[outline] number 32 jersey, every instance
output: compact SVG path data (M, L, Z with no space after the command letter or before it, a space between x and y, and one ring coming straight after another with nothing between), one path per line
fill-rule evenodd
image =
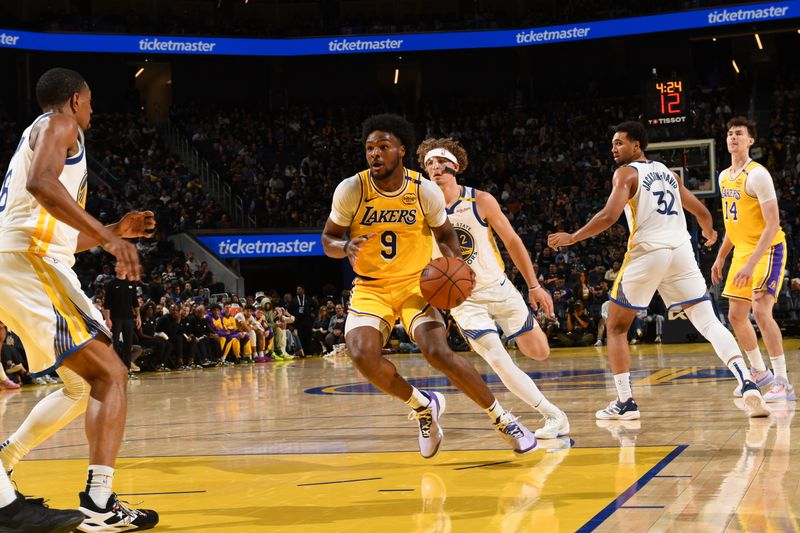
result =
M447 220L444 197L438 186L414 171L406 169L404 184L396 191L390 193L378 189L368 169L340 182L334 194L330 218L333 223L350 229L349 239L376 232L374 237L360 246L361 250L354 268L355 273L363 278L384 279L397 279L418 276L430 260L433 243L431 228L441 227Z
M679 185L676 176L663 164L656 161L634 161L627 166L638 170L638 189L625 206L625 214L628 222L630 233L628 244L629 250L639 247L646 251L667 248L675 248L690 240L680 195Z

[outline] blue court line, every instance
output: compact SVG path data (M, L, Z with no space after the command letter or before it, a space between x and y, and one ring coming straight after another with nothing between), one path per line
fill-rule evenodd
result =
M650 481L654 477L686 449L689 445L679 445L671 452L616 498L579 529L578 528L577 533L587 533L593 531L598 527L618 509L620 508Z
M694 476L688 475L655 475L654 478L691 478Z
M320 482L299 484L295 486L301 487L308 486L324 485L346 483L357 482L375 480L380 480L384 478L378 477L373 477L371 478L366 478L346 480L336 481Z

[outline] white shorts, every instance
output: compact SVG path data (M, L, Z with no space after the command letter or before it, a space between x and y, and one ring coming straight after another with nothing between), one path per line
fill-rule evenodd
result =
M101 313L81 290L79 281L73 270L54 259L23 252L0 252L0 320L21 339L27 358L30 372L34 376L52 372L67 357L85 345L101 332L111 339L112 335L105 326Z
M520 294L509 280L505 278L500 283L473 292L469 298L459 306L451 310L452 315L464 335L470 339L474 340L488 333L497 333L496 324L499 324L503 331L509 339L516 337L536 327L536 321L532 312Z
M640 310L648 307L657 289L668 309L708 299L707 286L696 261L690 240L675 248L666 248L647 251L638 246L628 251L609 295L611 301L623 307Z

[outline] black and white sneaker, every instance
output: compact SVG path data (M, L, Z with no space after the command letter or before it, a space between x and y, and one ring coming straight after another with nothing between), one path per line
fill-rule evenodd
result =
M150 529L156 526L159 520L158 514L152 510L141 510L129 508L124 502L119 500L116 494L111 495L104 509L98 507L86 492L79 493L80 501L80 510L84 516L83 523L78 526L76 530L88 533L111 533L127 531L136 531Z
M41 502L30 501L19 495L16 500L9 505L0 509L0 533L66 533L72 531L82 523L84 516L81 511L50 509Z
M633 420L641 418L637 403L632 398L630 398L624 402L614 400L605 408L596 412L596 419L603 420Z

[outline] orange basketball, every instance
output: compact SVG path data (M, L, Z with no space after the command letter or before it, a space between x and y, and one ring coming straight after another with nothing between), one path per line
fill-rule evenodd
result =
M420 287L423 297L433 306L440 309L450 309L463 303L471 294L474 287L473 275L470 268L463 260L449 257L440 257L429 262L420 275Z

